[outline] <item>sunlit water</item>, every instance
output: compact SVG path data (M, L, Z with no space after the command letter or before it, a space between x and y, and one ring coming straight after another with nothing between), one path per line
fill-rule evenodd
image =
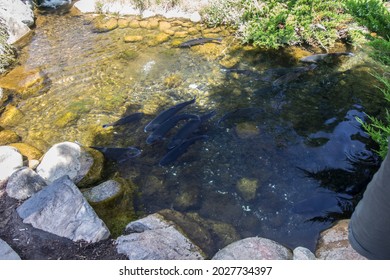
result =
M29 44L22 50L21 63L29 68L40 68L47 76L49 82L45 90L17 103L25 118L13 129L28 143L47 149L53 144L64 141L78 141L85 145L120 147L135 146L143 150L140 156L113 166L123 177L131 179L140 189L138 207L146 214L168 208L184 212L197 212L202 218L232 224L241 237L258 236L270 238L290 247L303 246L314 249L319 232L335 220L348 217L372 173L371 154L366 147L368 140L354 116L364 117L364 111L374 111L367 105L375 103L369 66L359 62L359 56L354 57L352 66L323 65L280 87L271 87L275 77L267 78L265 70L272 68L301 66L287 53L237 50L235 54L240 57L240 61L234 68L254 71L241 73L225 71L217 59L210 59L192 49L173 48L170 41L151 48L145 43L123 43L123 35L158 32L144 29L119 29L106 33L93 33L90 21L82 17L49 15L40 17L47 22L38 26ZM158 112L196 96L196 103L187 107L182 112L201 114L216 110L216 116L205 123L197 134L207 134L209 140L197 142L172 165L161 167L157 164L166 152L166 146L175 129L167 136L167 140L154 145L147 145L144 127ZM121 126L103 129L102 125L134 112L145 112L144 118L140 121ZM258 187L253 197L244 196L238 186L246 183ZM218 124L218 119L237 109L241 109ZM61 122L61 118L69 112L73 113L68 123ZM223 42L233 42L232 38L225 37Z

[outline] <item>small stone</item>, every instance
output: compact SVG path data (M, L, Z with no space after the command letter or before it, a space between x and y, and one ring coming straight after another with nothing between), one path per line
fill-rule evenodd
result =
M45 78L44 74L38 69L33 69L31 70L27 69L23 66L18 66L11 71L4 77L0 79L0 87L8 89L15 91L21 95L22 97L26 97L30 92L39 90L44 86Z
M129 25L129 20L125 18L122 18L118 19L118 27L121 28L127 28Z
M144 20L140 21L139 22L139 26L142 28L148 28L148 21Z
M188 36L188 32L184 31L177 31L174 33L174 37L179 38L184 38Z
M165 33L161 33L159 34L152 40L148 42L148 45L151 46L155 46L163 43L168 41L170 38L171 37L167 34Z
M236 187L237 187L237 189L244 199L244 200L248 201L253 200L256 196L257 189L259 188L258 180L256 179L243 178L239 180Z
M159 28L159 20L155 18L152 18L148 20L148 23L147 28L150 29L155 29Z
M109 180L107 181L102 183L97 186L87 189L83 192L84 197L90 202L95 203L102 202L106 200L111 199L117 196L121 193L121 189L120 184L114 180Z
M43 155L42 151L31 145L24 143L12 143L14 144L10 144L10 146L14 147L24 156L28 158L28 160L39 160L42 156Z
M115 18L108 18L102 17L98 17L93 21L94 27L94 31L98 33L107 32L116 29L118 26L118 20Z
M21 138L20 137L18 134L11 130L2 130L4 131L0 131L0 146L8 144L13 143L20 141Z
M14 126L18 124L23 117L23 113L13 105L8 105L5 110L0 117L0 125L3 126Z
M316 258L314 254L308 249L304 247L296 247L293 251L293 260L316 260Z
M30 197L37 192L42 189L46 186L45 180L32 170L29 168L26 167L19 169L11 175L7 182L6 191L9 196L16 199L20 200L24 200Z
M159 23L159 27L158 27L161 32L165 32L163 31L168 30L171 28L171 24L168 22L164 21L160 21Z
M144 38L143 36L137 35L128 35L124 37L124 42L129 43L142 41Z
M130 21L128 26L131 28L136 29L134 28L139 28L140 26L140 24L138 20L135 19Z

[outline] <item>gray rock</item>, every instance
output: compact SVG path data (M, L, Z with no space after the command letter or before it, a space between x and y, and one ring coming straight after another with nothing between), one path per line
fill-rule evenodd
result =
M0 260L21 260L19 256L6 242L1 239L0 240Z
M348 238L348 228L349 220L341 220L336 223L330 228L322 232L318 241L316 250L315 254L318 259L325 260L366 260L366 258L361 255L354 250L350 244Z
M0 146L0 182L3 181L7 180L11 174L15 172L15 171L23 166L23 158L16 148L9 146Z
M213 260L287 260L292 259L292 252L287 248L274 241L265 238L257 237L250 237L232 243L222 249L214 255Z
M296 247L293 251L293 260L316 260L316 258L314 254L308 249L304 247Z
M120 183L119 183L114 180L109 180L107 181L102 183L97 186L88 189L84 191L83 192L84 197L90 202L101 202L103 201L114 197L121 193L121 187Z
M34 17L33 13L32 4L30 1L12 0L5 1L0 1L0 17L6 25L9 36L7 43L12 44L18 40L30 31L29 25L31 27L34 23Z
M34 195L17 208L17 212L24 222L30 224L34 227L60 236L68 238L74 241L84 240L88 242L96 242L108 238L110 233L103 221L98 217L74 183L70 180L68 176L63 176Z
M7 183L6 190L7 193L10 197L21 200L24 200L30 197L35 193L44 188L46 184L42 177L29 168L25 167L18 170L11 175Z
M44 156L41 162L37 168L37 173L49 183L65 175L69 176L72 181L76 183L80 182L88 172L93 164L93 160L92 156L76 143L68 142L65 142L56 144L49 149Z
M118 253L126 254L129 259L136 260L196 260L203 259L203 252L186 237L177 230L173 224L166 221L164 219L160 214L153 214L131 223L126 228L126 232L133 232L127 235L123 235L117 238L117 249Z

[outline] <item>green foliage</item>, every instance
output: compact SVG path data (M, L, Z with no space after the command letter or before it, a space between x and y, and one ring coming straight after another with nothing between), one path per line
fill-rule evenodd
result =
M370 53L370 56L374 59L378 61L387 66L390 66L390 42L389 40L379 39L375 39L368 44L373 47L374 50Z
M307 43L314 46L319 46L326 50L334 44L339 37L337 30L351 20L351 16L346 13L343 5L343 1L305 0L269 0L265 1L249 0L229 0L225 1L220 0L212 2L211 6L205 10L205 18L208 23L212 25L223 24L228 24L238 27L238 35L245 42L253 43L255 45L268 48L277 48L287 44L291 45L303 43Z
M361 24L365 26L372 31L376 32L381 36L388 39L390 27L390 14L388 10L384 7L383 2L385 1L377 0L347 0L346 3L348 10L359 22Z
M379 150L376 151L382 159L386 156L388 149L388 138L390 135L390 113L386 108L386 112L384 120L371 116L368 116L369 122L365 122L357 117L357 119L367 133L379 146ZM385 86L380 89L384 95L385 100L390 103L390 79L376 75L376 78Z

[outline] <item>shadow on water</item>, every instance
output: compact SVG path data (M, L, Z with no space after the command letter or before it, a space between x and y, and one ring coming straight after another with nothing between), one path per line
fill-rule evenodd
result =
M179 223L209 256L234 240L252 236L260 236L270 238L290 247L304 246L314 251L319 232L339 218L348 218L378 165L369 149L372 144L355 119L380 110L380 94L373 96L374 79L368 72L372 65L357 61L351 67L343 61L339 64L319 64L314 70L298 62L295 55L287 50L270 52L238 48L227 55L239 58L233 68L220 66L220 57L207 57L197 50L173 48L169 43L149 47L144 43L123 43L123 36L140 34L141 30L119 29L103 34L92 33L90 23L82 18L51 17L54 31L39 27L29 47L34 55L24 54L23 58L31 67L44 66L52 82L49 92L20 105L25 117L16 131L33 144L44 138L46 147L61 141L78 141L89 146L126 148L137 147L142 154L119 163L112 160L105 161L105 178L113 178L117 174L134 183L137 189L134 207L137 214L144 215L166 209L164 215ZM167 151L168 142L185 122L181 122L160 141L152 145L147 144L144 128L158 113L178 103L190 100L195 97L197 101L180 112L201 115L216 110L216 116L204 122L194 135L208 135L208 140L195 142L186 152L171 164L163 167L158 164ZM117 126L101 127L137 112L143 112L143 118ZM124 226L134 215L122 211L119 223ZM36 114L38 109L45 112L44 117ZM155 36L158 32L142 30ZM129 205L129 196L123 205ZM181 211L176 216L172 210Z

